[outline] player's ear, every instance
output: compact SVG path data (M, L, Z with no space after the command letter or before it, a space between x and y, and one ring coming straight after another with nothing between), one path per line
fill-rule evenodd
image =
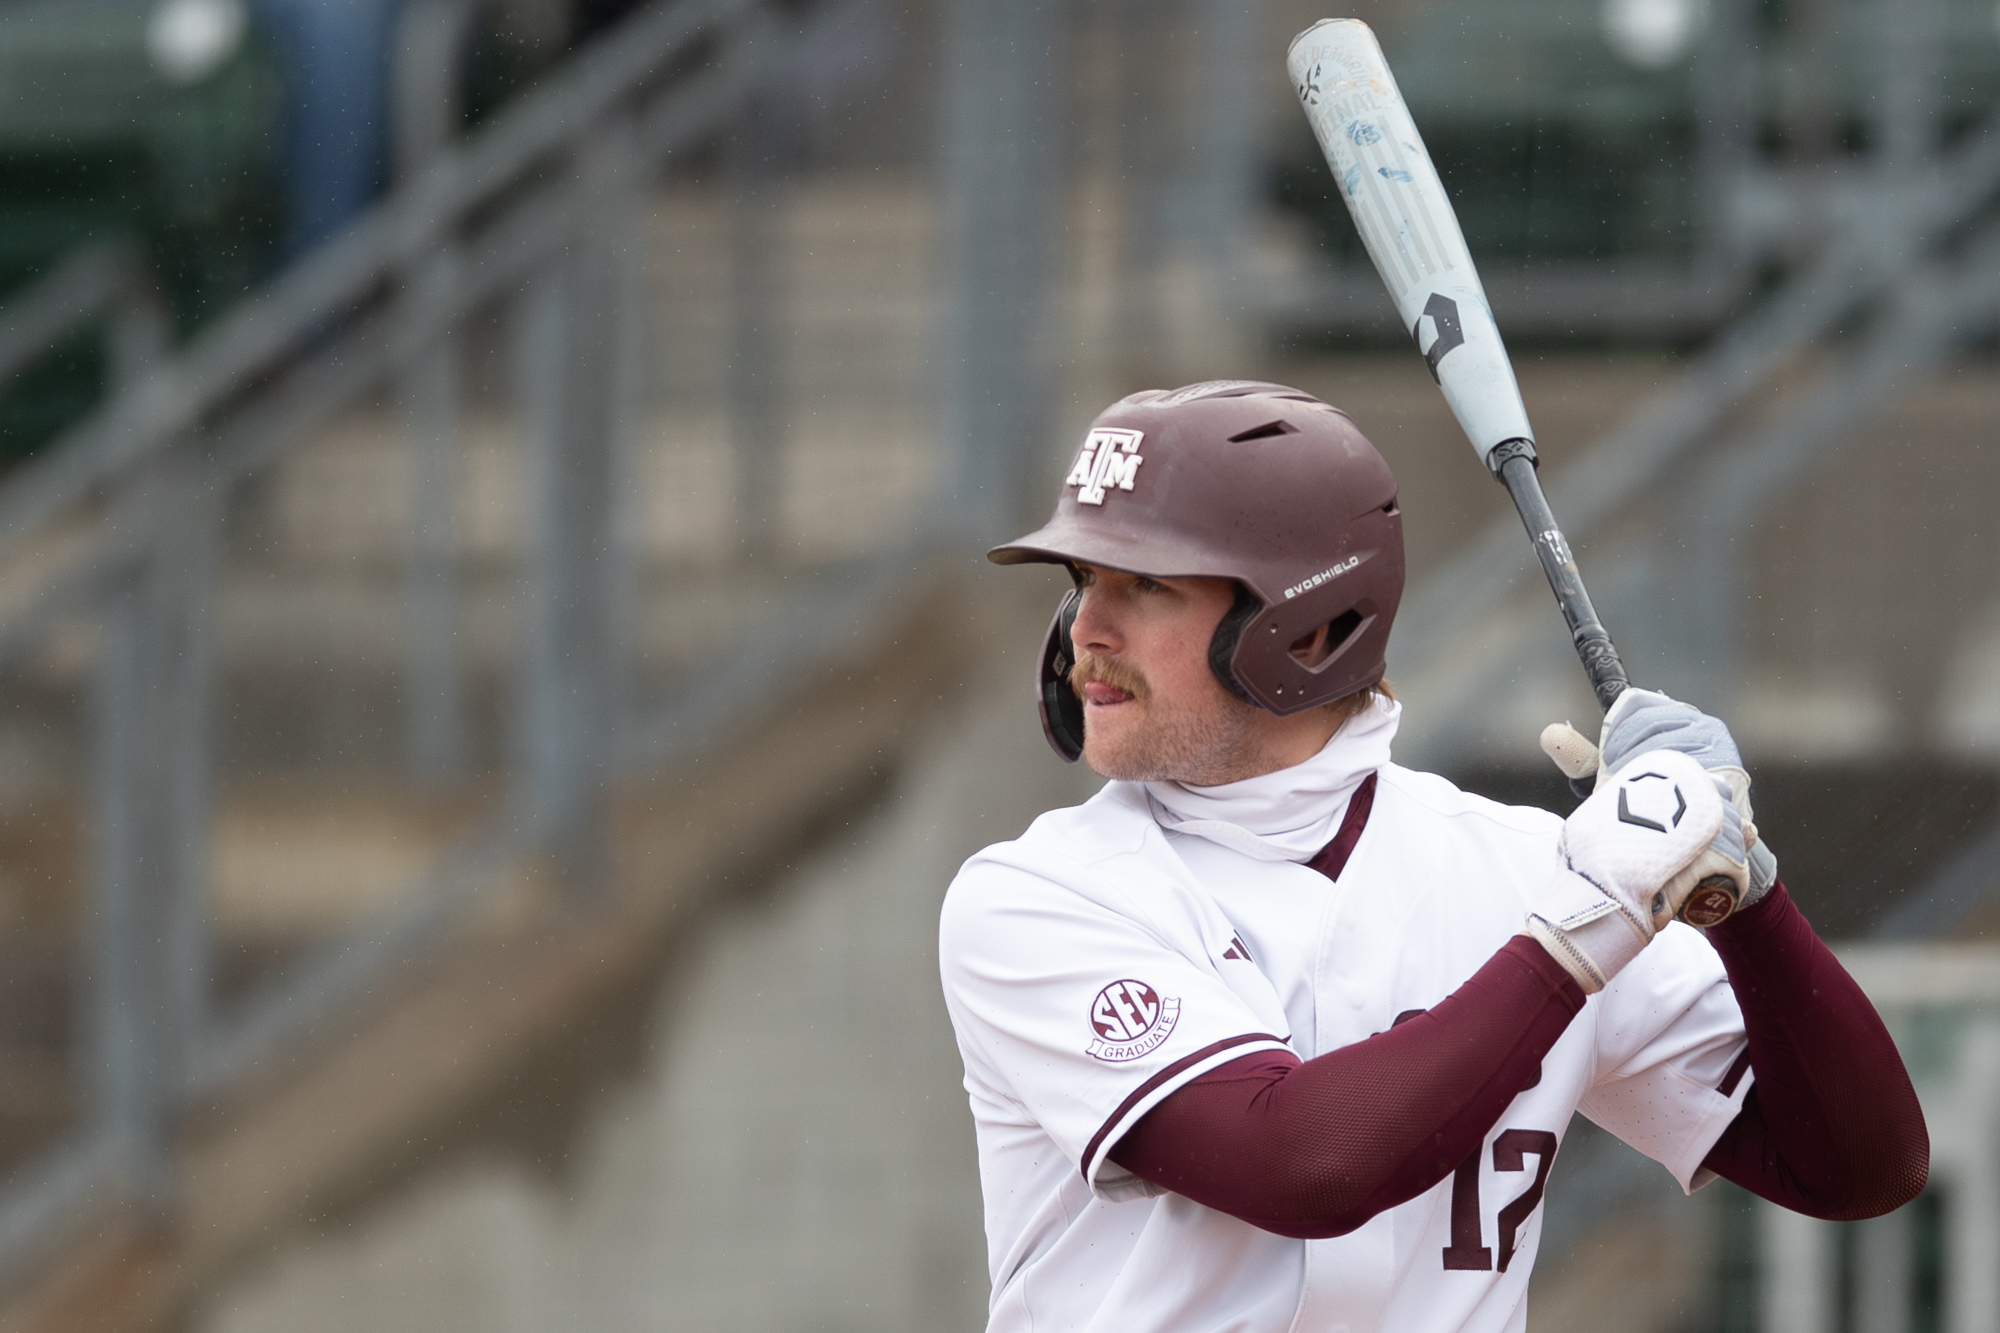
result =
M1290 646L1289 651L1292 657L1308 668L1316 666L1325 660L1330 653L1330 625L1322 624L1318 628L1294 641Z

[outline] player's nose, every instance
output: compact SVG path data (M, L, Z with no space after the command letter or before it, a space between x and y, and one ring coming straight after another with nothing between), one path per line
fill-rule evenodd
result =
M1079 649L1096 655L1112 655L1122 650L1123 642L1112 601L1098 585L1082 588L1077 615L1071 629L1072 640Z

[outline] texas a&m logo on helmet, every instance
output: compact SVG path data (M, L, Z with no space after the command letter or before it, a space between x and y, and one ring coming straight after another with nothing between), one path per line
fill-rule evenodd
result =
M1139 1058L1160 1046L1171 1033L1177 1021L1180 1005L1178 998L1160 996L1149 984L1133 979L1121 979L1102 989L1091 1003L1090 1023L1098 1038L1087 1046L1087 1053L1104 1061L1119 1062Z
M1108 489L1132 490L1141 464L1146 460L1136 452L1143 438L1143 431L1114 428L1096 428L1089 432L1079 455L1065 482L1065 487L1078 486L1077 500L1082 504L1102 505Z

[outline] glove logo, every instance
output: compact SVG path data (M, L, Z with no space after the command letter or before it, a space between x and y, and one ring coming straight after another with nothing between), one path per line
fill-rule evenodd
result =
M1168 1038L1177 1022L1180 1006L1178 998L1162 997L1146 983L1132 979L1121 979L1102 989L1091 1003L1090 1022L1098 1037L1086 1047L1087 1054L1110 1063L1134 1060L1158 1048Z
M1687 810L1687 802L1680 790L1667 776L1653 771L1633 776L1620 786L1618 793L1618 817L1622 822L1664 833L1671 827L1678 827ZM1638 796L1640 809L1635 811L1628 798L1634 794ZM1668 791L1675 805L1670 815L1666 809ZM1665 784L1666 790L1662 791L1658 784Z
M1143 432L1128 429L1100 428L1089 431L1082 449L1064 484L1079 488L1077 498L1080 503L1102 506L1107 490L1114 489L1132 491L1138 470L1144 459L1136 452L1143 438Z

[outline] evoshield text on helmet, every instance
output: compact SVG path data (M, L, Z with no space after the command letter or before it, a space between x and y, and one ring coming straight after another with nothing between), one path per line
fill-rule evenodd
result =
M1379 454L1344 413L1302 391L1263 382L1220 381L1131 395L1100 414L1087 433L1047 525L988 554L995 563L1085 563L1155 577L1223 576L1238 583L1238 601L1218 626L1209 659L1220 681L1239 697L1281 716L1333 701L1377 682L1405 575L1395 480ZM1068 760L1081 752L1081 704L1052 670L1059 657L1064 675L1075 657L1063 622L1067 601L1052 624L1039 661L1038 695L1050 743Z

